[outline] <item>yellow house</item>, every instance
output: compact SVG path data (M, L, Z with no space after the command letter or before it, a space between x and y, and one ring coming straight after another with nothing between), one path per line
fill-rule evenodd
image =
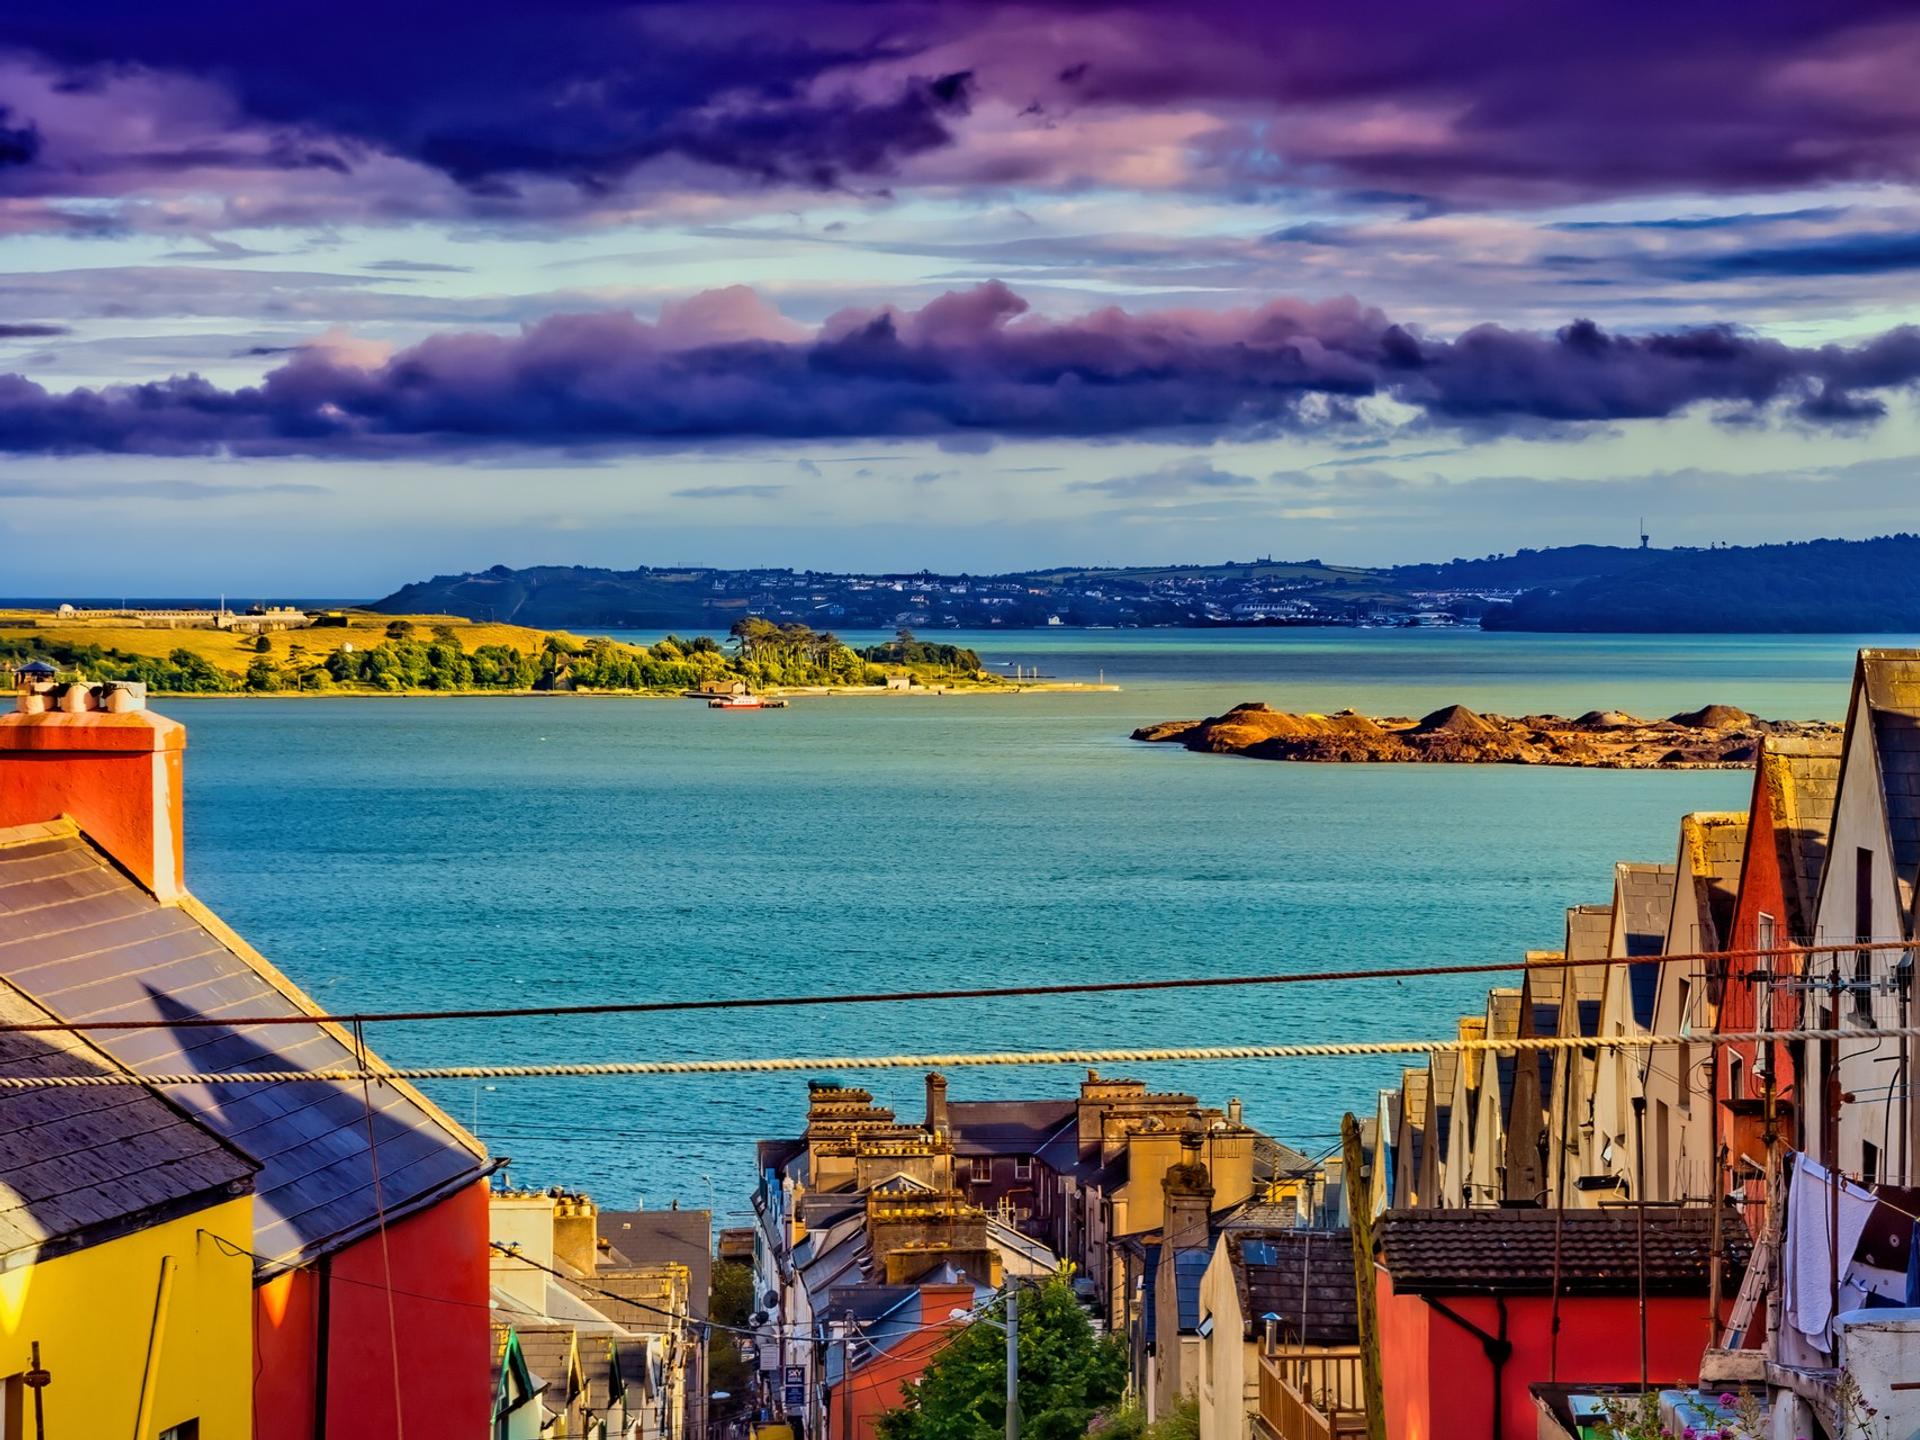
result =
M77 1088L0 1088L0 1436L34 1435L37 1409L45 1435L129 1436L136 1440L244 1440L251 1434L253 1381L251 1240L254 1163L155 1090L129 1077L125 1083ZM72 1034L0 1030L0 1076L125 1073ZM49 1017L12 988L0 983L0 1024L36 1023ZM7 944L5 902L0 898L0 948Z

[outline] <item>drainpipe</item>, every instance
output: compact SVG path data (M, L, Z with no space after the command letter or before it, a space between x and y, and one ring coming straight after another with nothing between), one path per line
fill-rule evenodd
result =
M1479 1340L1492 1366L1492 1395L1491 1440L1501 1440L1503 1416L1503 1372L1513 1348L1508 1338L1508 1314L1503 1295L1493 1293L1498 1319L1498 1334L1491 1334L1438 1299L1430 1296L1422 1297L1428 1306Z
M314 1414L313 1440L328 1440L328 1396L330 1357L331 1255L322 1255L316 1266L318 1291L316 1323Z
M164 1255L161 1260L159 1277L146 1357L137 1404L133 1440L145 1440L151 1426L170 1299L177 1262L173 1255Z

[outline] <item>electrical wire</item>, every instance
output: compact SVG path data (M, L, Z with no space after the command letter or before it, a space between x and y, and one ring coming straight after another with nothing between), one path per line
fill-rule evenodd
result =
M231 1029L328 1023L348 1027L358 1024L527 1019L1014 998L1128 992L1360 982L1633 965L1744 961L1916 949L1910 942L1886 941L1812 947L1782 946L1763 950L1711 951L1629 958L1563 959L1366 968L1227 976L1207 976L952 989L593 1003L576 1005L495 1007L407 1011L302 1012L244 1016L189 1016L161 1019L38 1020L0 1023L0 1033L171 1030L214 1027Z

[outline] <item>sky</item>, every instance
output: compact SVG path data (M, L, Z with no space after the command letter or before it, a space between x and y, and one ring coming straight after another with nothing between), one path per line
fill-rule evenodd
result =
M0 594L381 595L412 579L504 563L976 570L1281 556L1382 564L1574 542L1737 543L1915 530L1920 334L1920 10L1875 0L1544 6L1532 0L1240 3L600 3L128 0L14 0L0 44Z

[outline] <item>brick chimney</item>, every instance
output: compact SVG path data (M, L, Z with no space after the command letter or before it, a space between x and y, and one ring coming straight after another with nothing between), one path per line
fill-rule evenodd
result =
M556 1259L588 1277L595 1275L598 1254L597 1207L587 1195L562 1193L554 1195L553 1224L553 1251Z
M941 1072L932 1071L927 1074L925 1082L926 1106L925 1129L932 1135L938 1137L947 1135L950 1131L947 1102L948 1081Z
M146 710L144 685L49 679L25 668L17 674L16 711L0 716L0 828L70 817L114 860L162 900L177 899L183 891L182 761L186 742L185 727Z
M1190 1248L1206 1248L1209 1237L1209 1219L1215 1191L1209 1172L1201 1157L1202 1135L1197 1126L1188 1126L1181 1135L1181 1160L1167 1169L1162 1181L1165 1208L1164 1240L1167 1251Z

